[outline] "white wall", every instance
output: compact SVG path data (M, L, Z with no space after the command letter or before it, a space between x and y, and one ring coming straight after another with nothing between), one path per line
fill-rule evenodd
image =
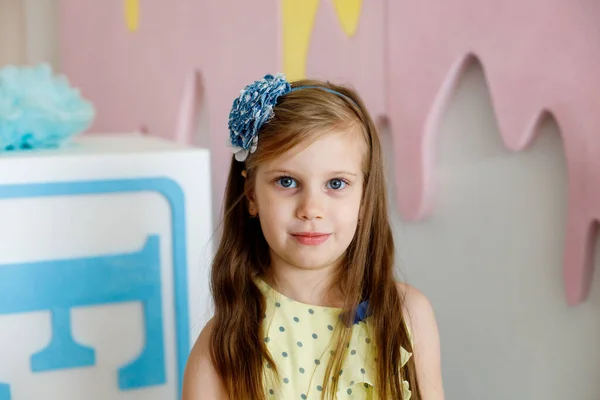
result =
M445 115L439 134L436 176L437 188L435 213L427 220L416 224L394 219L401 275L428 295L435 308L441 333L444 382L448 399L487 400L523 399L564 400L598 400L600 396L600 275L596 272L590 297L586 303L573 308L566 306L562 283L562 264L566 218L566 167L561 139L556 124L549 120L543 124L539 137L528 152L514 153L505 150L497 129L483 73L479 65L473 65L465 73ZM597 255L596 268L600 268Z
M0 0L0 66L10 63L23 63L25 59L24 21L22 2L21 0Z
M22 65L26 64L33 65L46 61L56 69L58 68L58 0L0 0L0 66L11 64Z

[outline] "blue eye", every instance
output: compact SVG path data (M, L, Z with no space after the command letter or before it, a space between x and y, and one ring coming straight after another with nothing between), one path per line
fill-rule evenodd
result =
M339 190L343 188L344 188L347 183L345 181L335 178L337 179L333 179L328 182L328 187L334 190Z
M279 185L285 188L295 188L297 185L297 183L293 178L289 177L281 177L280 179L279 177L276 181Z

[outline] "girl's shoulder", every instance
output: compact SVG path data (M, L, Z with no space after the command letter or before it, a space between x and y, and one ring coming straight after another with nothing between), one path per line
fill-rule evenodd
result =
M185 367L182 392L182 400L193 400L201 398L217 399L226 399L226 393L219 376L212 363L210 347L210 338L212 334L214 325L213 318L206 324L192 348Z
M418 380L422 383L421 388L422 398L443 399L443 392L441 370L440 344L439 333L434 311L429 299L419 290L407 284L398 282L396 286L402 300L404 318L408 328L412 335L415 361Z
M420 322L435 322L435 317L432 305L426 295L416 288L408 284L401 282L396 282L396 287L401 298L403 306L403 314L406 320L406 322L411 331L413 331L413 323L416 322L418 326Z

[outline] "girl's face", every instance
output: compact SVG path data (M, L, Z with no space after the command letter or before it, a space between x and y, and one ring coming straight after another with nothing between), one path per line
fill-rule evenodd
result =
M305 148L291 150L257 167L254 191L249 207L250 215L258 214L263 233L270 247L272 267L308 269L320 269L337 266L352 240L357 229L363 189L363 166L367 148L359 128L348 131L332 131L324 134Z

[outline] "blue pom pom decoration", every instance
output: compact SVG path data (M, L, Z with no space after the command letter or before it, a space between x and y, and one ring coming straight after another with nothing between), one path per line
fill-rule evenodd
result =
M248 155L256 150L258 143L258 130L273 117L273 108L276 104L279 97L288 93L291 91L291 86L283 74L269 75L265 76L262 80L256 81L244 88L241 92L240 96L234 100L229 117L230 144L233 148L236 161L245 161Z
M65 141L74 135L82 132L90 126L95 116L95 111L93 105L81 97L78 90L71 87L67 79L61 76L54 76L49 65L43 64L35 67L22 67L8 66L0 69L0 152L52 148L58 147Z

